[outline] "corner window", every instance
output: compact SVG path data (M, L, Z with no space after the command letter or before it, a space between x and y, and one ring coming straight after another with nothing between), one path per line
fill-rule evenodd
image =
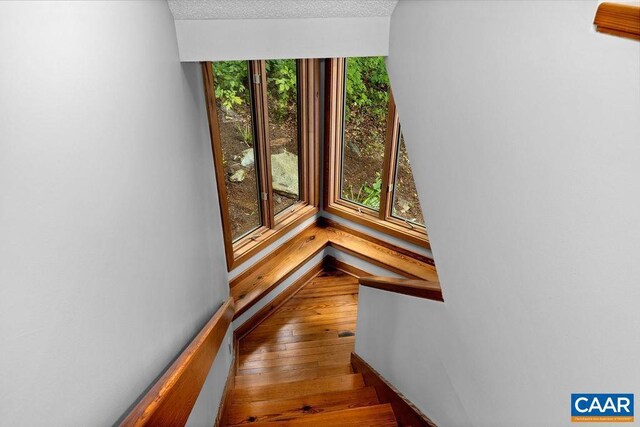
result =
M253 115L252 89L249 77L249 64L244 61L228 61L213 63L213 73L215 77L215 103L217 112L219 140L222 157L220 165L223 169L226 194L234 194L234 197L227 197L227 207L231 224L232 241L236 241L259 228L263 225L260 199L259 168L256 162L258 158Z
M327 169L325 173L325 210L331 213L421 245L429 243L414 180L389 82L383 57L364 57L360 58L338 58L327 60L326 77L326 112L325 150Z
M299 99L297 61L290 59L283 60L267 60L266 65L268 128L271 157L271 173L274 195L273 200L275 213L277 214L294 205L300 201L300 169L299 130L300 104Z
M400 130L397 148L394 179L392 190L393 195L392 216L403 221L424 227L425 225L421 207L417 195L417 191L402 132Z
M318 204L317 175L319 169L318 160L317 106L319 73L317 60L284 60L228 61L203 63L203 73L215 169L222 217L228 268L232 269L265 245L316 212Z

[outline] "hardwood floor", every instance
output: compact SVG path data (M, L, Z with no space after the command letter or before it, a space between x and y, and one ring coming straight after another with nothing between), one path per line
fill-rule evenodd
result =
M380 404L374 388L365 386L362 375L354 373L350 361L350 355L354 348L358 301L358 283L356 278L338 271L326 271L321 273L239 342L238 370L222 420L222 425L231 426L367 426L397 426L390 404Z

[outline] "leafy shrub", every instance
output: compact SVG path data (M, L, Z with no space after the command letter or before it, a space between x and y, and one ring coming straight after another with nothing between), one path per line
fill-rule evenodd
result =
M266 60L267 80L267 95L273 106L275 107L274 112L277 119L282 120L296 109L297 93L297 71L296 60L290 59L285 60Z
M253 136L252 129L250 125L251 124L244 124L236 123L235 126L236 133L240 136L241 140L248 146L252 146Z
M289 59L285 60L266 60L268 98L275 110L276 119L282 120L291 112L291 108L297 99L297 71L296 60ZM215 96L225 108L232 110L246 102L249 83L248 77L248 63L244 61L222 61L213 63L215 80Z
M362 186L361 191L364 197L361 201L362 204L376 210L379 210L380 206L381 186L382 184L380 172L376 172L376 178L373 184L369 185L370 184L366 183Z
M361 186L357 193L354 193L352 185L349 188L350 193L347 199L379 211L380 206L380 202L382 181L380 172L376 172L376 176L375 180L372 184L366 183Z
M213 68L215 79L215 97L220 100L223 106L231 111L235 105L242 105L244 101L243 97L247 96L248 63L245 61L222 61L213 63Z
M346 66L346 100L347 114L354 115L358 115L362 114L371 115L374 120L385 121L388 102L389 81L383 57L359 57L355 58L348 58Z
M383 57L355 57L347 59L346 76L346 101L347 114L359 115L363 113L377 120L384 121L388 99L389 81ZM276 116L281 119L291 112L290 107L297 96L297 72L296 61L292 59L284 60L267 60L266 65L268 80L268 96L274 103ZM225 108L230 109L243 103L247 96L248 84L248 63L244 61L222 61L213 63L215 79L215 94Z

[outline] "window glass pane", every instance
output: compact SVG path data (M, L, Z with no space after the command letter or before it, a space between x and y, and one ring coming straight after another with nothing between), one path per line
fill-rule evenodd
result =
M424 220L413 176L402 133L400 132L398 151L397 158L396 174L393 195L393 202L392 215L401 219L424 226Z
M257 159L252 118L250 83L247 61L222 61L213 64L215 83L215 92L222 148L228 206L231 223L233 242L261 226L260 203L259 199Z
M283 60L267 60L266 65L268 118L269 122L269 140L271 155L271 166L274 208L276 214L297 202L300 198L299 183L298 93L297 70L297 62L294 58Z
M342 152L341 198L345 199L379 211L380 206L381 176L384 157L389 97L389 82L383 57L366 57L362 58L347 58L345 76L344 129Z

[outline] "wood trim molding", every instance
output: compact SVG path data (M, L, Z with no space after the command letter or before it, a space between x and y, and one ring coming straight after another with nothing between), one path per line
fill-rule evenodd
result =
M331 219L322 216L318 218L318 224L323 227L331 227L345 232L366 240L377 245L379 245L417 260L430 265L435 266L434 260L426 256L396 245L375 237L365 232L360 231Z
M225 409L228 405L230 395L235 386L235 378L237 370L237 365L239 357L238 352L238 347L237 343L234 338L233 347L234 354L232 362L230 365L229 370L223 391L223 395L219 406L214 425L214 427L220 427L223 419Z
M234 311L233 299L229 298L218 310L175 361L132 410L120 425L123 426L184 425L188 418L195 403L213 362L223 341L232 319Z
M435 423L431 420L412 403L405 397L391 384L366 362L353 351L351 354L351 363L355 373L361 373L364 379L365 385L374 387L381 404L387 403L391 404L399 426L408 426L437 427Z
M401 253L395 251L385 246L380 245L374 242L333 227L324 228L330 246L340 251L354 256L404 277L412 279L428 280L435 282L440 282L435 267L429 264L425 263L414 257Z
M201 62L201 69L204 85L206 106L208 118L214 170L216 181L223 233L223 239L225 248L226 262L228 271L232 270L234 258L232 238L231 221L229 213L228 202L225 180L224 169L215 166L223 163L223 155L219 135L220 135L216 104L214 92L214 81L212 69L212 64L208 62Z
M297 280L285 289L270 302L263 307L234 331L234 339L238 340L243 338L259 325L297 293L301 290L314 278L323 271L323 267L327 264L324 259L312 267Z
M406 279L387 277L372 276L370 277L361 277L359 280L360 285L405 295L438 301L444 301L441 289L439 284L425 280Z
M324 211L337 216L371 228L375 230L407 241L413 244L427 248L430 248L430 243L426 234L399 224L395 221L382 220L373 215L368 213L364 209L360 214L356 209L346 205L347 202L342 201L325 202Z
M272 251L236 277L230 283L230 292L236 303L236 313L234 318L239 317L254 304L280 284L312 258L326 247L326 232L313 223Z
M625 4L605 2L599 5L594 20L594 24L598 32L614 35L640 41L640 6Z
M380 207L379 218L382 220L388 220L391 216L393 205L393 183L395 180L397 159L399 131L399 117L397 112L394 98L391 90L389 90L388 114L387 123L387 130L383 162L382 187L380 202Z
M326 265L358 278L361 285L391 292L438 301L444 301L441 289L438 283L422 280L395 278L374 276L363 270L335 258L329 255L324 258Z
M350 254L361 259L370 264L376 265L408 279L426 280L438 285L439 280L433 260L423 255L376 238L361 231L351 229L334 221L320 217L315 223L311 224L267 254L247 269L230 281L230 292L236 304L235 318L240 316L288 277L307 263L310 259L329 246L343 253Z
M288 232L305 221L318 213L318 208L310 205L305 205L298 210L295 215L290 215L285 219L281 220L273 229L265 229L257 238L254 235L246 237L246 243L234 249L232 255L232 261L230 262L229 271L233 270L248 260L258 252L286 234Z
M324 259L326 266L343 272L357 278L364 277L368 277L373 275L359 268L345 262L337 259L331 255L327 255Z

